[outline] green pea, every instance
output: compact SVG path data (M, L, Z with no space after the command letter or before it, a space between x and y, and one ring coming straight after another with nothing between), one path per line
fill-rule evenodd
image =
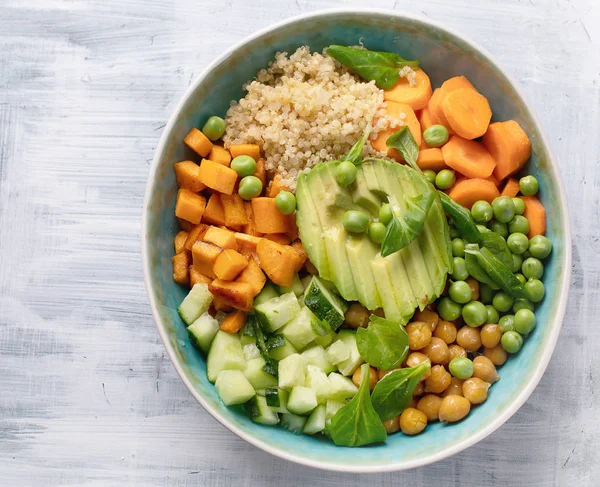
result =
M523 214L525 209L525 204L524 202L521 198L515 197L513 198L512 199L513 203L515 206L515 214L517 215L521 215Z
M452 250L453 256L458 257L464 257L465 253L465 243L463 239L459 238L454 238L451 243Z
M442 297L437 304L437 311L440 316L443 320L449 321L453 321L457 319L461 315L461 311L462 307L457 303L452 300L448 297Z
M436 175L435 171L431 170L426 170L424 171L423 172L423 176L432 184L436 183L435 182Z
M527 309L521 309L515 313L514 322L514 330L523 335L528 335L534 328L536 323L536 319L535 315L531 310Z
M533 303L529 300L524 298L517 298L514 302L512 309L514 313L515 313L522 309L529 309L530 311L534 311L535 307Z
M216 141L222 137L225 131L226 126L225 121L221 118L217 116L211 116L204 125L202 129L203 134L212 141Z
M501 341L501 345L504 350L509 353L513 354L518 352L521 348L523 344L523 338L518 332L514 331L506 331L502 336Z
M508 294L500 290L494 297L492 303L495 309L496 309L500 312L506 312L510 310L514 302L514 298Z
M486 324L497 324L500 318L499 315L498 311L491 305L486 305L485 307L487 311L487 317Z
M261 194L263 187L262 182L259 178L250 175L242 178L239 184L238 194L242 199L247 200L257 197Z
M509 223L509 234L518 233L527 234L529 231L529 224L528 219L521 215L515 215Z
M356 179L357 175L357 168L352 162L348 161L343 161L337 166L336 171L336 180L340 186L346 187L354 183Z
M533 176L529 175L521 178L519 182L519 188L521 193L526 196L532 196L537 194L539 187L537 179Z
M528 249L527 251L523 252L522 257L524 259L530 258L531 256L531 254Z
M486 284L481 284L480 282L479 291L480 296L480 301L487 304L492 303L495 292Z
M448 189L454 185L456 179L454 171L446 169L443 169L436 175L435 184L438 188L443 190Z
M280 191L275 198L275 203L277 208L282 214L287 215L291 214L295 211L296 207L296 200L295 196L291 193L287 191Z
M462 312L462 316L464 320L467 325L473 327L477 327L482 325L486 322L487 318L487 310L485 306L482 302L476 301L471 301L463 307Z
M534 257L529 257L522 263L521 270L524 276L529 279L539 279L543 276L544 268L542 262L538 259Z
M469 358L465 357L455 357L450 361L449 366L450 371L453 376L459 379L467 379L473 376L474 370L474 364Z
M467 279L469 275L466 269L466 263L464 259L460 257L454 257L453 261L453 265L454 269L451 275L453 279L459 281L463 281Z
M516 273L515 276L520 282L521 280L521 283L525 284L527 280L524 275L520 273Z
M450 226L449 229L449 233L451 238L456 238L460 237L460 233L458 231L454 226Z
M524 287L527 295L530 301L536 303L540 302L544 298L545 292L545 288L543 284L540 280L536 279L531 279L526 282Z
M432 125L423 132L423 137L426 143L430 147L439 147L443 145L447 142L449 137L449 133L446 127L442 125Z
M529 240L525 234L517 232L518 233L513 233L508 237L507 242L508 247L510 251L514 254L521 254L527 250L529 246Z
M491 230L484 225L480 224L477 224L476 226L480 233L490 232Z
M529 242L529 251L532 257L539 259L543 259L547 258L550 254L552 250L552 242L546 237L542 235L535 235Z
M517 254L511 254L512 258L512 266L511 264L510 269L514 274L514 272L518 272L521 268L523 260L521 256Z
M507 196L501 196L494 199L492 203L494 217L498 222L506 223L512 220L515 214L515 208L511 198Z
M236 157L231 161L230 168L234 170L240 177L243 177L253 175L256 171L256 161L251 156L245 155L241 155Z
M343 217L343 225L346 230L351 233L364 233L368 229L369 225L369 217L364 212L354 210L350 210L346 211Z
M381 205L379 212L379 221L385 225L388 225L389 223L392 219L393 218L392 209L391 205L388 203Z
M500 318L498 322L499 326L501 326L503 332L512 331L514 330L514 315L505 315Z
M491 231L498 234L504 238L506 239L509 235L508 231L508 227L507 223L501 222L496 220L491 222L489 227Z
M378 244L382 243L385 237L387 229L383 223L379 222L372 222L369 226L368 232L370 237L373 242Z
M476 223L486 223L491 220L493 214L493 210L491 204L484 200L479 200L474 203L471 209L472 216Z
M464 304L469 302L472 298L472 291L468 283L464 281L454 281L449 287L449 295L452 300L460 304Z

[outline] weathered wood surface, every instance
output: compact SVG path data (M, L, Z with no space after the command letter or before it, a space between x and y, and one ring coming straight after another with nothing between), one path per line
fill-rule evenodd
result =
M600 481L600 353L600 259L599 83L600 75L600 5L594 0L460 0L450 1L372 0L368 5L401 9L444 22L482 44L497 57L518 80L535 109L557 155L568 192L574 235L573 283L563 332L548 371L528 402L506 425L475 447L435 465L403 473L366 477L316 471L281 461L243 442L213 420L187 392L165 355L148 307L142 278L139 237L142 199L150 160L165 121L193 77L216 55L254 30L292 15L325 7L365 4L357 0L346 2L303 0L112 0L108 1L0 0L0 484L8 486L99 485L228 485L347 486L373 482L378 485L530 486L597 485Z

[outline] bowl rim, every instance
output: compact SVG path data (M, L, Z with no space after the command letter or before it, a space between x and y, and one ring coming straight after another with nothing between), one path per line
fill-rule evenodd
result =
M299 464L324 470L355 473L378 473L400 471L427 465L449 457L474 445L488 436L502 425L524 404L538 384L546 369L556 346L565 313L571 276L572 244L566 195L559 167L534 112L519 86L486 49L467 37L440 23L424 17L390 9L368 8L337 8L321 9L290 17L262 28L231 46L206 66L188 87L167 121L155 150L146 185L143 207L141 235L143 270L148 299L159 334L174 367L189 391L211 416L232 432L249 443L277 457ZM550 165L557 176L559 203L563 208L562 224L564 229L565 265L560 291L559 304L553 320L555 325L528 384L513 400L511 405L475 434L458 442L442 451L413 460L383 465L346 465L311 459L286 451L280 450L246 433L227 420L198 393L178 362L176 354L161 318L155 298L152 292L147 233L149 208L160 160L167 144L168 138L184 105L210 72L240 47L282 27L317 17L322 18L348 14L362 14L385 15L418 22L428 25L454 36L472 47L508 81L525 105L531 117L537 135L548 155Z

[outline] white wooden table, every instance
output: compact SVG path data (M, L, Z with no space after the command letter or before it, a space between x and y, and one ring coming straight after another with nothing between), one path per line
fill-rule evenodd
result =
M536 111L560 163L570 203L574 240L573 282L563 332L549 368L532 397L506 425L478 445L438 464L407 472L368 478L313 470L276 459L236 438L204 411L183 386L165 354L148 307L141 271L140 224L142 201L149 164L165 121L191 80L215 56L256 29L296 14L325 7L348 5L365 6L363 1L271 0L0 0L0 486L98 485L197 485L350 486L373 482L378 485L530 486L561 485L593 486L600 483L600 324L600 243L600 108L600 4L595 0L395 0L371 0L368 5L401 9L443 22L487 47L519 81Z

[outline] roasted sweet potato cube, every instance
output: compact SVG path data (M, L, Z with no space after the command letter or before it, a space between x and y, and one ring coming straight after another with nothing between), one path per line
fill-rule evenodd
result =
M213 145L213 147L208 157L208 159L226 166L229 168L232 157L228 150L223 147L217 145Z
M199 175L200 181L208 187L221 193L231 195L234 190L238 175L234 170L217 162L207 159L203 159L200 165L200 171Z
M219 226L225 226L225 215L220 193L213 193L210 197L207 204L203 217L203 221L207 223L213 224Z
M210 277L203 274L191 264L189 267L190 284L190 288L191 288L198 283L210 285L213 279Z
M194 224L199 224L202 218L206 205L206 200L204 196L195 193L187 189L183 188L178 190L175 212L176 216Z
M193 227L188 233L184 246L185 249L191 252L193 246L195 242L199 240L203 240L203 238L209 227L209 226L202 223L198 225Z
M193 127L188 134L184 139L184 143L191 149L201 156L204 157L208 156L212 149L213 145L211 141L199 130Z
M298 262L298 253L290 246L280 244L264 238L257 244L257 252L261 268L274 283L286 287L291 287Z
M175 253L178 254L184 250L186 250L184 246L188 235L188 232L182 230L182 231L178 232L174 238L174 243Z
M253 158L257 161L260 157L260 147L255 144L239 144L237 145L231 145L229 148L232 158L242 155L247 155Z
M190 281L188 268L189 266L189 254L184 251L177 254L172 257L173 271L173 277L174 281L181 285L188 286Z
M215 278L215 274L213 270L214 264L217 258L223 250L223 249L211 243L202 241L196 241L192 248L193 266L207 276Z
M264 159L260 158L256 160L256 170L254 174L253 175L260 179L263 185L263 188L266 188L267 177L267 173Z
M276 233L272 234L265 234L264 237L265 238L281 244L284 245L289 245L291 242L290 238L284 233Z
M214 264L213 270L217 278L224 280L234 280L245 268L248 264L248 259L238 252L231 249L227 249L219 254Z
M236 310L226 316L220 326L220 329L226 332L234 334L235 333L242 329L246 322L247 316L245 312L238 310Z
M237 194L227 195L221 195L221 200L223 205L225 218L225 225L230 228L237 228L247 224L248 220L244 204L244 200Z
M183 219L179 218L177 218L179 225L181 229L187 232L191 231L195 226L195 225Z
M254 236L260 237L264 234L256 231L255 220L251 202L245 200L244 205L246 211L246 215L248 219L248 223L243 227L243 233Z
M282 182L280 182L282 178L278 173L277 175L275 175L270 184L266 193L267 198L268 197L275 198L279 193L279 192L283 190L287 190L287 188L280 183Z
M221 311L227 313L231 312L235 309L229 303L229 301L221 296L213 295L212 308L214 308L215 312Z
M258 237L244 233L236 232L234 234L239 250L247 249L256 252L256 247L259 241L260 241L260 237Z
M287 216L283 214L277 209L274 198L258 197L251 200L253 212L255 216L255 223L256 231L266 234L285 233L289 230L289 220Z
M242 282L252 285L254 297L262 290L266 283L266 278L257 261L252 258L249 258L247 267L239 274L236 280L238 282Z
M298 240L293 241L291 245L292 248L296 251L298 255L298 259L297 270L300 270L305 263L310 261L307 261L307 254L299 238Z
M291 242L299 238L299 231L296 222L295 214L292 214L287 216L288 220L288 229L286 233Z
M204 241L212 243L224 249L229 249L238 250L238 247L234 232L225 228L222 228L211 226L208 230L204 236Z
M176 175L177 185L181 188L189 189L191 191L197 193L203 190L206 186L199 180L199 165L198 165L192 161L182 161L174 164L174 170Z
M214 296L221 298L224 303L242 311L251 311L253 304L253 290L252 286L246 283L233 281L226 281L219 279L215 279L208 288Z

